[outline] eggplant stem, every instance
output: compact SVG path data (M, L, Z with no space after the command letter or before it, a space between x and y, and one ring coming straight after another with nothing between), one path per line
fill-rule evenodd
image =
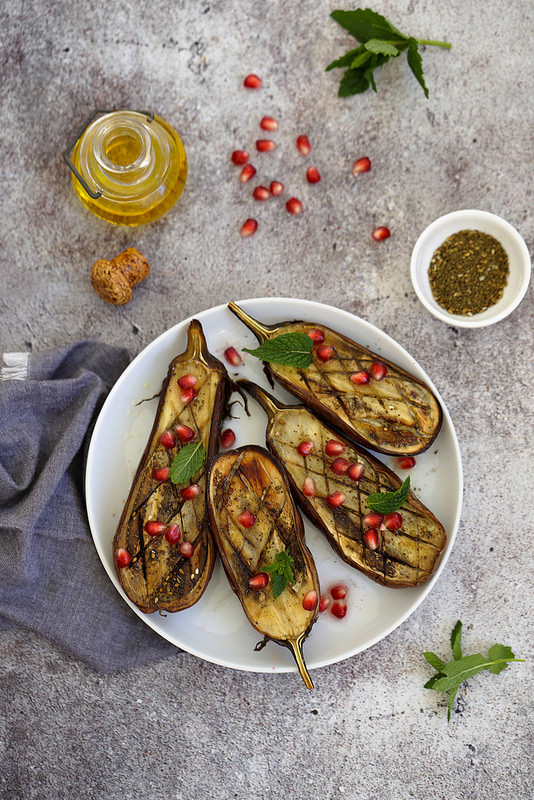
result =
M249 315L232 301L229 301L228 306L229 310L233 312L256 336L261 344L272 335L273 331L272 327L263 325Z
M184 360L195 359L204 360L203 357L207 345L201 324L198 320L193 319L190 324L187 333L188 337L186 350L184 354Z
M292 651L300 674L307 689L313 689L314 685L308 672L304 659L302 651L302 645L307 632L302 634L295 640L289 640L288 643Z
M270 394L254 383L244 379L240 379L237 383L247 391L263 408L270 418L274 417L282 408Z

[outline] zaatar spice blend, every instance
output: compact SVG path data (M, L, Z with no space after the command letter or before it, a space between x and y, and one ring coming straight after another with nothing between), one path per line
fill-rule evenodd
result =
M502 296L509 273L509 262L506 252L500 243L492 236L476 230L462 230L448 237L433 254L428 271L430 285L434 298L448 313L469 316L480 313L496 303Z

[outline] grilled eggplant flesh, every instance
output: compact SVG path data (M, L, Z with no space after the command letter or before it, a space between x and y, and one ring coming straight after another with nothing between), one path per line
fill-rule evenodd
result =
M313 688L302 654L302 644L317 618L317 604L311 611L303 608L303 599L314 590L318 601L320 594L318 577L312 555L305 544L302 520L292 498L287 478L271 454L258 446L249 446L218 454L213 460L208 477L208 500L213 534L230 584L237 595L250 622L262 635L292 650L301 675L307 687ZM264 567L274 563L278 554L287 550L293 559L292 568L294 582L288 584L278 597L273 597L272 582L259 589L251 588L248 580L261 573ZM247 528L239 518L245 511L252 514L253 522Z
M268 447L284 465L299 505L314 524L325 533L329 542L343 560L380 584L390 587L413 587L427 581L436 570L446 544L446 531L436 517L410 492L407 500L400 510L402 525L399 530L389 530L383 526L378 526L378 547L372 550L365 542L364 535L369 526L364 523L364 516L371 511L366 502L369 494L385 491L396 491L402 483L392 471L370 454L327 426L314 414L303 406L285 406L260 387L247 381L239 381L240 385L259 401L269 416L266 437ZM351 464L360 463L365 468L360 480L352 480L349 473L337 474L331 466L339 456ZM325 446L330 439L344 446L343 453L331 456L326 455ZM327 498L341 491L346 497L345 502L333 509ZM297 448L302 441L311 442L313 447L309 455L301 455ZM314 483L307 482L307 495L302 491L305 481L310 478ZM309 497L310 486L314 486L314 495Z
M337 427L356 442L375 451L389 455L415 455L424 451L431 445L441 427L442 411L439 402L428 386L411 374L343 335L320 324L299 321L279 323L275 326L260 324L233 302L228 307L248 327L255 333L260 343L285 333L321 330L325 336L321 346L332 346L333 355L324 362L318 355L318 346L313 346L313 362L305 370L272 363L264 364L267 374L314 411L328 423ZM372 362L381 362L388 370L382 379L371 378L367 383L357 383L350 378L359 373L370 375Z
M128 597L145 613L161 610L175 612L190 607L201 597L211 576L216 552L210 529L205 494L207 464L217 449L219 426L225 412L228 388L227 374L224 365L209 353L200 321L192 320L188 330L187 349L170 363L161 393L155 419L147 445L136 472L113 542L114 559L119 580ZM182 424L195 433L192 442L201 442L207 453L207 460L190 482L174 485L169 478L162 480L154 476L154 470L168 468L184 444L175 429ZM145 523L155 520L169 526L175 523L179 525L183 541L190 541L194 549L190 559L180 553L180 544L168 542L164 533L153 536L146 532ZM191 483L199 485L201 491L193 499L184 499L180 491ZM170 433L174 446L166 447L160 440L165 433ZM132 561L125 566L120 566L122 550L126 551ZM182 386L177 382L183 377Z

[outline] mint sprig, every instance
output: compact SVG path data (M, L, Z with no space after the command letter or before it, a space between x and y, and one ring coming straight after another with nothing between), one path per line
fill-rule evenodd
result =
M295 583L291 566L294 560L288 551L284 550L277 554L274 562L268 565L263 566L261 570L271 574L272 588L273 598L277 598L285 590L288 585Z
M205 462L207 454L205 449L202 443L191 442L182 447L171 463L170 470L170 478L173 484L185 483L195 476Z
M381 15L369 9L357 9L353 11L335 10L330 16L360 43L359 47L351 50L343 56L329 64L326 70L346 68L346 72L340 82L338 95L342 97L364 92L370 87L377 92L374 76L374 70L386 63L389 59L398 57L403 51L407 51L407 59L409 67L428 98L429 93L424 80L421 54L419 50L419 45L430 45L450 48L451 44L446 42L416 38L403 34Z
M264 342L257 348L252 350L245 348L241 348L246 352L263 361L305 369L312 363L312 353L313 341L307 334L300 332L292 332L282 334Z
M367 504L370 509L382 514L389 514L394 512L401 508L406 501L410 490L410 477L408 476L397 491L393 492L382 492L370 494L367 498Z

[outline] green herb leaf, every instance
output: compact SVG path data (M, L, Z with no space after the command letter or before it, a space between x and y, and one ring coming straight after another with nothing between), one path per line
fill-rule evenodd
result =
M357 48L347 52L344 56L332 62L326 67L326 71L331 71L332 69L349 67L354 66L352 63L355 58L359 55L363 53L365 54L365 49L364 45Z
M175 484L183 483L192 479L200 469L206 460L206 451L203 445L200 443L191 442L182 447L171 463L170 470L170 479Z
M439 672L445 664L437 655L430 651L428 651L423 653L423 655L430 665L432 666Z
M381 54L393 57L399 56L400 52L391 42L378 39L370 39L364 45L367 51L377 54Z
M263 361L295 367L304 369L312 363L312 356L311 352L313 344L312 339L306 334L302 332L292 332L283 334L267 340L254 350L243 348L244 351L258 358Z
M400 39L407 40L408 38L398 30L380 14L369 9L357 9L353 11L336 10L332 12L330 16L350 34L360 42L364 43L372 39L379 39L393 41Z
M410 41L407 54L407 58L408 64L412 72L423 89L427 99L429 96L429 92L424 80L422 62L422 58L418 48L418 44L416 40L412 38Z
M447 716L447 721L450 722L450 719L451 715L454 705L455 700L457 695L458 689L451 690L449 694L449 698Z
M453 629L451 636L451 647L453 652L453 656L456 661L462 658L461 638L462 632L462 624L460 620L458 620Z
M293 563L293 559L287 549L278 553L274 562L261 568L265 572L271 573L273 598L277 598L286 588L288 584L294 584L294 579L291 564Z
M360 69L348 69L345 73L342 79L341 79L338 91L338 96L345 97L364 92L369 88L369 80Z
M382 514L387 514L392 513L400 509L405 502L408 496L410 488L410 477L408 476L397 491L393 492L382 492L371 494L367 497L367 504L369 508Z

